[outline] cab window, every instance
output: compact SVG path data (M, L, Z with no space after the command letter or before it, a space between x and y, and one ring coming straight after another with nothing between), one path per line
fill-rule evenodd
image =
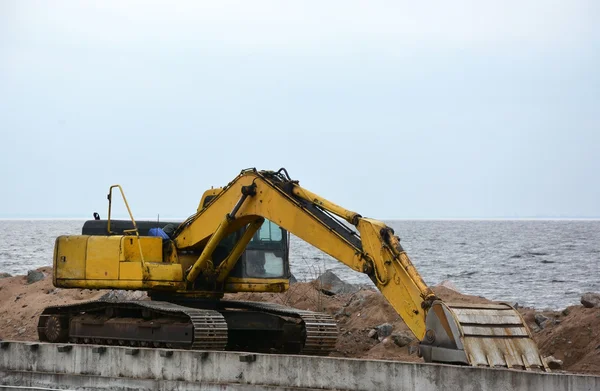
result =
M280 227L268 220L265 220L261 227L250 242L245 253L245 266L247 277L264 278L279 278L285 275L284 259L286 246L284 231Z

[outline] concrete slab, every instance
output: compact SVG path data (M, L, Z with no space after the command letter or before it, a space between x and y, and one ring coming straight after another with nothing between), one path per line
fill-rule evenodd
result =
M349 359L305 356L252 354L232 352L206 352L179 350L112 347L101 349L92 345L60 345L37 343L9 342L0 349L0 384L6 387L32 387L36 389L123 390L229 390L242 391L267 390L380 390L503 391L538 390L600 391L600 377L568 374L538 373L500 369L479 368L432 364L407 363L392 361Z

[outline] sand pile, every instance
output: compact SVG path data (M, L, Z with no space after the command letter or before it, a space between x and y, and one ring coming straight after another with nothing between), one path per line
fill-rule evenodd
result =
M277 294L256 294L244 293L227 295L228 299L269 301L298 308L329 313L337 320L340 332L337 348L331 356L395 360L417 362L423 361L416 354L417 342L401 319L378 291L364 288L346 286L334 293L332 289L325 289L321 281L293 284L288 292ZM543 355L552 356L563 361L563 371L600 375L600 308L588 308L578 305L556 312L541 312L528 308L519 309L527 322ZM15 340L37 340L37 318L46 306L98 299L106 295L114 296L116 292L53 288L50 268L40 268L45 277L39 281L28 283L26 276L0 278L0 338ZM461 294L443 285L433 288L439 297L449 302L490 303L485 298Z
M44 274L44 278L36 282L28 283L27 276L14 276L0 279L0 338L16 340L37 340L37 323L39 315L45 307L53 305L64 304L97 299L107 292L84 290L70 290L55 288L52 283L52 267L46 267L36 270Z

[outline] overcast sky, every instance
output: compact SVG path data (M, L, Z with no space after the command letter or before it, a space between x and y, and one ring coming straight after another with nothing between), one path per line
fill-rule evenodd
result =
M307 188L365 216L383 218L528 217L600 217L600 1L407 1L182 1L176 2L128 1L97 2L0 0L0 217L89 217L94 210L106 215L106 192L111 183L123 185L136 217L184 217L194 212L204 189L226 184L244 168L276 169L284 167Z

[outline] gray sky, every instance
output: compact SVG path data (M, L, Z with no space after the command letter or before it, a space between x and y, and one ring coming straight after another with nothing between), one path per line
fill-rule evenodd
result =
M455 1L451 2L333 1L97 2L0 0L0 217L87 217L97 210L105 217L107 186L122 183L136 217L184 217L194 212L204 189L225 184L243 168L277 169L283 166L307 188L365 216L384 218L518 217L600 217L600 1Z

